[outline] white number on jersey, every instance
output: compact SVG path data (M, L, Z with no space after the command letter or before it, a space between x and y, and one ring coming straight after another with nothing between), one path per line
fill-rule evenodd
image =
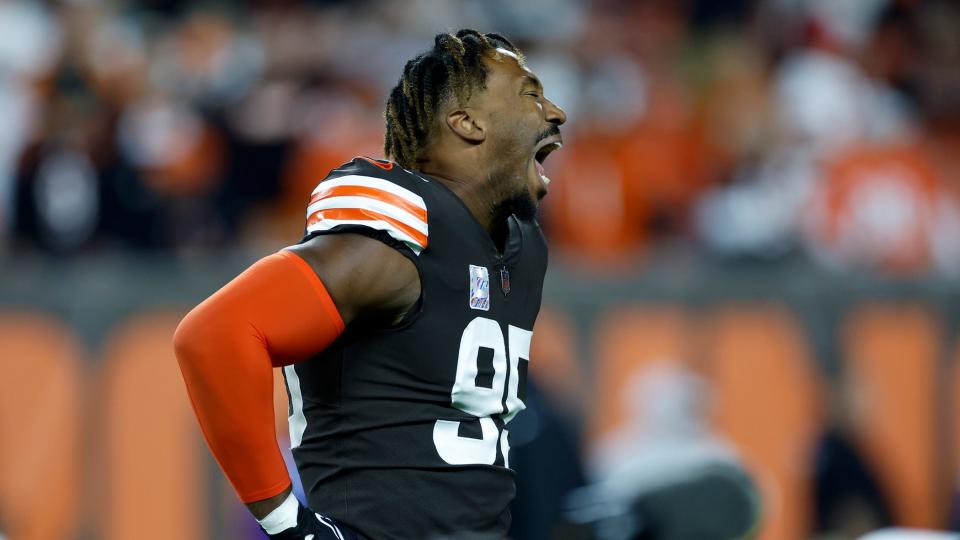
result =
M456 408L477 417L481 427L482 439L459 436L460 421L437 420L434 427L433 437L436 448L441 458L451 465L467 465L472 464L493 465L496 460L498 442L507 468L509 449L507 429L499 430L491 416L500 415L505 424L526 406L518 396L520 360L528 362L532 332L509 325L506 341L498 323L488 318L477 317L468 324L461 337L456 376L451 395L451 403ZM477 385L480 352L483 348L492 350L493 377L490 386Z

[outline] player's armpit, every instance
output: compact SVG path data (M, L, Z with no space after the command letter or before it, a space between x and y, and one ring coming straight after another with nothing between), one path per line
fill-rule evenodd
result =
M310 267L298 256L289 252L280 252L260 260L189 313L180 324L174 336L175 351L192 403L205 437L213 453L243 502L259 501L281 493L291 483L275 437L272 391L273 387L272 368L308 358L327 347L344 330L344 323L324 285Z
M357 319L382 320L389 324L398 320L416 305L421 293L420 276L414 263L394 248L372 238L360 234L339 233L314 237L302 244L288 248L307 262L325 285L333 298L339 312L347 324Z

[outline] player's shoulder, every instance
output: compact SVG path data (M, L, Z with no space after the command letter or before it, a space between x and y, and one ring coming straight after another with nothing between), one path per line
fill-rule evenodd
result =
M307 210L307 233L364 228L381 231L410 248L417 255L428 246L428 223L427 206L420 192L422 180L416 175L393 162L360 156L332 170L313 190Z
M331 181L355 178L360 179L373 179L382 180L402 187L416 194L420 193L420 188L418 184L423 183L416 174L389 160L377 159L365 156L358 156L332 170L319 184L322 185Z

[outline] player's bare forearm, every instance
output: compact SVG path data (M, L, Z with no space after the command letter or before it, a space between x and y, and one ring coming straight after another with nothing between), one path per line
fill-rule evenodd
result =
M291 492L291 488L288 488L281 493L267 499L261 500L245 504L256 519L261 520L280 505L289 495Z

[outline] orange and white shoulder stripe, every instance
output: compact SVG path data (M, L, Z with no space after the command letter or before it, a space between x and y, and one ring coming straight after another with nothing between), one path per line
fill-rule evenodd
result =
M324 231L340 225L359 225L385 231L392 237L406 244L418 255L428 244L428 229L427 210L423 199L412 191L380 178L356 175L350 175L323 181L313 191L307 211L307 232Z

